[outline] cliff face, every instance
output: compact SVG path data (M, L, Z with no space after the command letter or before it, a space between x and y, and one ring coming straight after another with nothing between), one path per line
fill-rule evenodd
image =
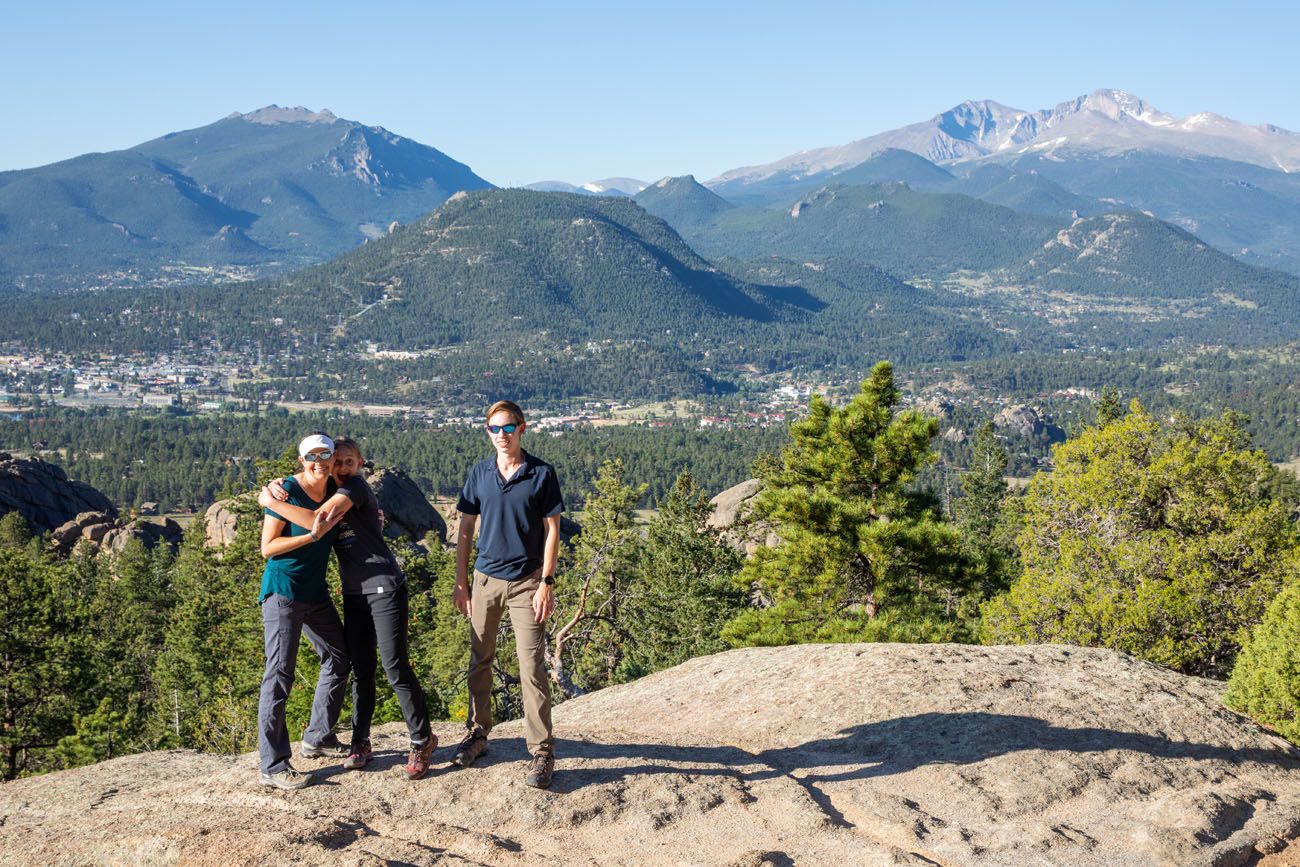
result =
M228 757L179 752L140 755L0 786L0 848L12 863L358 864L383 862L504 864L1223 865L1246 864L1300 836L1300 752L1220 705L1220 684L1186 677L1107 651L1059 647L836 645L741 650L698 659L656 675L563 704L555 712L560 757L553 790L541 793L523 786L525 752L518 722L498 726L482 764L463 771L447 765L451 749L439 749L431 776L411 784L401 774L406 736L401 723L377 731L378 760L363 772L344 772L325 760L297 760L299 769L317 769L316 785L292 794L258 789L255 754ZM451 723L434 727L444 744L454 744L460 731Z
M108 520L116 516L117 510L103 494L86 483L69 480L61 467L38 459L13 458L8 452L0 452L0 515L13 511L19 512L34 532L42 532L52 530L86 512L103 512Z

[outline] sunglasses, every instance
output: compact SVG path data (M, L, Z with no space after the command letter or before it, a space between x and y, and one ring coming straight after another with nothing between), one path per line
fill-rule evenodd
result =
M486 426L490 433L495 434L501 433L512 434L518 429L519 425L512 423L511 424L501 425L494 425L490 424Z
M308 462L327 461L331 459L334 455L334 451L328 450L324 450L319 452L311 453L302 456L303 460Z

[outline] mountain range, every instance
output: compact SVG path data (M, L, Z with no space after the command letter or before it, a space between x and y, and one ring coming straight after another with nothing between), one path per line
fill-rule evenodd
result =
M777 204L831 182L902 180L917 189L965 193L1029 212L1084 216L1119 209L1140 210L1184 228L1217 248L1250 263L1300 273L1300 135L1271 125L1249 126L1206 111L1178 119L1123 91L1099 90L1038 112L1012 108L990 100L968 101L924 121L845 144L802 151L763 165L732 169L705 183L712 191L736 203ZM991 166L1012 186L987 183ZM898 156L905 152L930 164L930 169ZM945 171L953 179L947 180L933 169Z
M273 106L245 114L236 113L207 126L163 136L122 151L88 154L48 166L0 173L0 290L52 290L163 281L185 282L282 270L324 260L386 233L393 222L408 222L435 208L455 191L491 187L468 167L441 152L378 127L341 119L330 112Z
M288 376L302 376L304 353L334 365L337 386L403 396L494 386L523 395L609 393L654 397L726 390L746 375L795 369L858 368L868 357L935 362L1043 350L1160 348L1173 343L1256 345L1292 339L1300 322L1300 278L1255 266L1265 239L1281 250L1300 229L1300 176L1225 158L1119 146L1097 133L1098 147L1034 148L1030 132L1077 130L1093 115L1128 130L1184 128L1140 101L1106 92L1055 113L1020 114L995 104L975 104L929 125L931 141L968 156L939 162L899 146L834 158L830 148L773 170L733 176L711 189L690 177L664 178L629 196L499 189L435 149L322 112L271 107L118 151L0 176L0 271L26 298L8 316L7 337L23 346L82 352L262 347ZM89 285L103 292L54 293Z

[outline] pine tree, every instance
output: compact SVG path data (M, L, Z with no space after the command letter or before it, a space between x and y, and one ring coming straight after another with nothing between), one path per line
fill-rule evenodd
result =
M1300 557L1292 562L1287 585L1270 605L1262 621L1252 632L1235 663L1224 699L1227 706L1252 717L1259 722L1274 729L1294 743L1300 744L1300 647Z
M745 607L746 593L734 582L744 557L721 540L719 532L706 524L714 507L688 471L681 472L651 523L635 565L635 575L623 610L625 629L631 635L618 680L626 680L679 664L691 658L727 649L721 638L721 629Z
M990 642L1057 642L1116 648L1187 673L1221 677L1229 673L1241 643L1281 586L1300 540L1289 515L1289 505L1275 497L1277 471L1262 453L1252 449L1239 417L1231 413L1199 423L1180 417L1165 425L1135 401L1125 418L1088 430L1054 450L1056 470L1035 476L1026 499L1026 524L1017 541L1024 573L1006 595L990 602L984 610L984 636Z
M981 576L984 595L991 596L1004 591L1009 584L1016 564L1014 545L1014 515L1004 508L1009 494L1004 474L1008 463L1007 454L998 441L991 422L986 422L977 431L973 440L969 468L962 478L963 496L958 505L958 523L974 567Z
M87 679L88 651L86 610L69 568L46 555L34 556L25 551L0 547L0 755L4 780L51 768L55 759L53 751L60 739L71 731Z
M961 634L956 602L965 591L958 533L942 521L933 495L910 486L920 468L934 460L929 444L937 432L937 421L914 410L899 411L900 394L894 386L892 366L878 363L848 406L834 408L818 395L811 399L809 417L791 426L791 442L767 477L756 504L757 517L770 521L781 542L774 548L760 548L746 563L740 579L760 592L767 607L744 612L725 629L724 636L733 645L832 641L953 639Z
M569 697L613 683L631 637L621 618L621 609L632 586L638 539L633 526L633 511L645 487L632 488L623 481L623 463L616 459L604 462L598 470L593 491L584 504L582 530L573 543L571 560L557 583L557 610L552 616L553 629L549 665L553 682Z

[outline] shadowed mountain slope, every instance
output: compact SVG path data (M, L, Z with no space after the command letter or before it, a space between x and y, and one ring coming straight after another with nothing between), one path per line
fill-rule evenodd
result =
M178 132L117 152L86 155L48 166L0 174L0 289L42 290L196 279L207 269L280 269L326 259L382 234L392 221L406 222L428 212L458 190L491 187L467 167L437 150L389 132L319 112L271 106L249 114L235 114L202 128Z

